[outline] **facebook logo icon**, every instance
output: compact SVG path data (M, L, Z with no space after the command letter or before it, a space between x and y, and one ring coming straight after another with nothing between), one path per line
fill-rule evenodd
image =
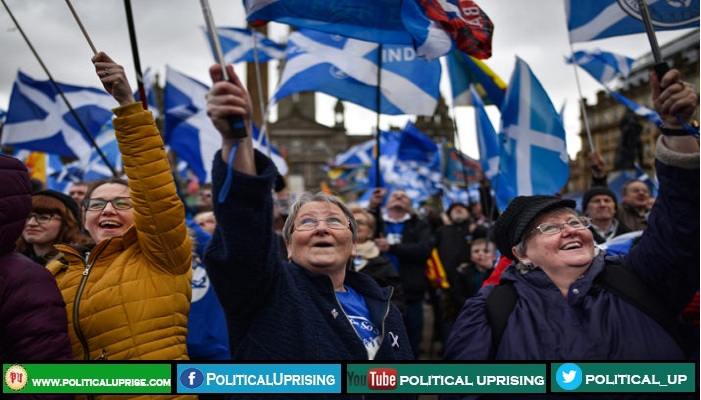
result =
M198 388L202 384L204 380L204 376L200 370L193 368L188 368L181 373L180 380L183 385L187 388L192 389Z

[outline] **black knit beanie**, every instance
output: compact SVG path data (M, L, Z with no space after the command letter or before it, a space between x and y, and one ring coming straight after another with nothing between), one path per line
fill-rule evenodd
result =
M586 209L589 202L594 196L601 195L606 195L612 198L614 202L614 206L617 207L617 198L614 192L608 188L603 186L595 186L586 191L583 196L582 201L582 212L586 212Z
M79 224L81 220L80 210L78 205L73 198L63 193L57 191L51 190L44 190L37 192L33 193L32 196L45 196L52 197L62 202L74 216L76 220Z
M512 248L521 241L526 229L539 214L559 208L575 208L577 203L573 200L560 198L555 196L536 195L532 196L519 196L513 199L505 210L496 220L494 226L494 237L497 247L501 254L516 261L516 258L512 252Z

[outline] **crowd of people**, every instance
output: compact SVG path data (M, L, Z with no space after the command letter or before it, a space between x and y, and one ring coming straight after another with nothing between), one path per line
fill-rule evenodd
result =
M116 101L114 125L127 180L113 178L72 185L68 195L50 190L33 191L25 166L10 157L0 156L0 202L13 213L1 213L0 277L18 287L0 286L2 299L14 296L0 305L0 358L94 360L421 360L426 302L433 298L434 335L445 346L439 357L449 360L688 360L698 358L698 340L691 350L637 302L620 297L608 276L621 269L672 315L681 315L699 290L699 141L683 132L698 107L698 96L673 69L659 79L651 73L652 100L663 121L656 152L659 193L652 208L646 183L633 181L624 186L620 201L601 176L602 168L596 155L591 156L593 185L579 204L555 195L517 196L494 222L484 214L479 203L450 205L441 224L419 214L405 190L375 189L366 209L324 192L304 192L291 205L273 161L253 148L251 134L252 101L231 66L226 66L230 81L223 81L221 65L209 68L213 84L207 96L207 113L223 139L212 165L212 185L201 187L196 215L189 216L176 188L162 140L151 113L135 100L122 67L103 52L92 58L99 80ZM639 243L624 256L612 257L597 246L634 230L644 230ZM435 288L426 277L426 264L435 249L445 271L447 285ZM231 116L242 116L249 135L242 139L232 134ZM513 298L512 306L494 300L505 292ZM492 308L501 308L505 321L494 321ZM23 311L5 312L14 303Z

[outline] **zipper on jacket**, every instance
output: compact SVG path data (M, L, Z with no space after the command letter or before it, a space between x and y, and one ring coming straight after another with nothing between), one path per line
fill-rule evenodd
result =
M390 294L386 305L387 305L384 317L382 318L381 331L380 341L378 349L378 353L384 341L385 333L385 323L391 309L391 300L393 295L394 289L395 288L390 286Z
M80 326L79 309L80 301L93 263L87 263L91 253L86 251L85 258L86 266L82 274L81 281L77 290L74 302L73 316L74 328L76 335L81 343L84 353L83 360L89 360L89 346Z

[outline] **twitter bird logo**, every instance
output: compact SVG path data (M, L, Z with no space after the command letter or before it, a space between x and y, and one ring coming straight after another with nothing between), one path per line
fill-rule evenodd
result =
M580 368L575 364L571 363L567 363L560 366L557 371L555 376L557 384L564 390L568 390L569 391L577 389L581 385L582 381L582 372Z

